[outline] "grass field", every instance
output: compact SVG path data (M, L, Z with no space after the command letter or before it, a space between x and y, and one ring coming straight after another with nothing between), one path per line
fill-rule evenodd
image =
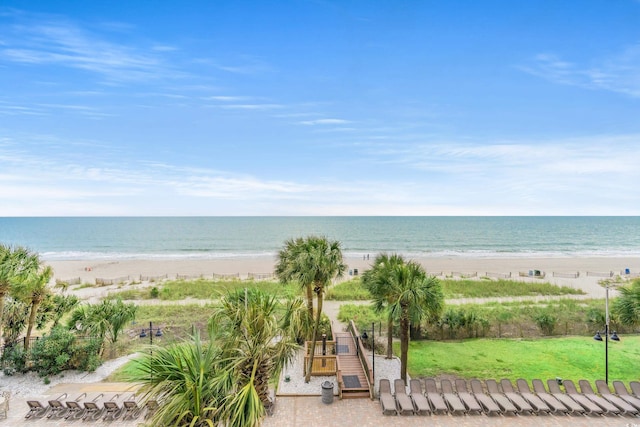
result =
M460 298L478 298L524 296L555 296L575 294L585 294L582 290L564 286L559 286L545 282L528 282L513 280L469 279L460 280L448 279L440 279L445 299ZM328 289L326 299L342 301L372 299L369 293L362 285L360 279L356 278L338 284Z
M495 339L477 339L452 342L417 341L410 344L408 369L412 377L429 377L441 375L451 375L464 378L496 379L507 378L513 380L524 378L528 380L539 378L544 380L558 378L577 380L582 379L593 381L605 378L605 343L596 341L589 337L570 337L529 340ZM637 381L640 377L640 336L622 336L620 342L609 342L609 380ZM399 345L393 350L399 354Z
M283 298L302 294L299 286L295 284L290 284L284 285L276 281L231 280L196 279L198 280L172 280L159 283L155 286L142 289L125 289L119 290L110 294L111 297L119 297L125 300L154 299L158 299L166 301L176 301L188 298L201 299L215 299L229 291L237 289L246 289L259 288L267 292Z

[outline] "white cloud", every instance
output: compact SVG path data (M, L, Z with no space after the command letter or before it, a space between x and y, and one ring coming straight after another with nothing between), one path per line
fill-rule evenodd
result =
M633 97L640 97L640 43L626 48L623 51L606 58L600 58L593 61L594 65L584 66L564 60L558 55L546 53L534 56L528 64L518 66L524 71L556 83L582 87L593 90L606 90L623 94Z
M319 125L326 125L347 124L352 122L347 120L342 119L332 118L325 118L323 119L308 120L297 122L300 124L312 126Z
M0 58L8 62L36 65L54 65L79 69L98 74L109 82L142 81L180 75L158 54L170 51L166 46L159 49L160 45L150 46L147 51L130 45L118 44L107 40L102 36L60 19L38 17L34 22L23 21L11 27L10 31L6 32L3 46L0 50ZM25 18L21 14L18 18Z

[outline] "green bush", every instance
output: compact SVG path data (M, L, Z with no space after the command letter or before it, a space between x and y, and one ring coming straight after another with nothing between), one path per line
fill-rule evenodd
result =
M35 342L32 348L31 353L32 370L36 371L39 375L43 377L56 374L68 369L77 369L87 371L95 370L99 363L98 353L100 345L99 340L95 339L85 339L77 340L75 334L72 332L60 327L53 328L50 334Z
M16 372L23 373L29 371L26 367L26 356L21 344L15 344L10 346L5 347L5 349L0 360L2 361L3 371L6 375L10 376L15 374Z
M540 310L534 314L533 319L544 335L552 335L558 320L548 309L546 310Z

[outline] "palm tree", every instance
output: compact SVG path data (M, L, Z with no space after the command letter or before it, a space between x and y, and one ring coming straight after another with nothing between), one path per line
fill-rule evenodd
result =
M640 324L640 279L635 279L630 286L620 287L619 289L619 294L614 303L614 310L620 322L623 324L631 326Z
M37 254L32 253L28 250L22 247L13 248L0 244L0 349L3 345L3 324L2 320L4 315L5 297L11 293L13 284L25 278L28 274L37 270L40 262Z
M99 304L79 306L72 314L69 323L69 327L74 329L83 331L97 337L101 340L101 354L103 350L105 338L110 342L112 349L124 329L129 323L135 319L137 308L136 304L125 304L119 299L115 300L104 300Z
M276 267L276 275L284 282L296 281L306 289L308 311L313 317L313 305L310 296L315 292L317 304L313 329L311 336L311 352L306 372L305 381L309 383L314 359L317 333L321 319L323 303L323 294L334 278L341 277L347 268L343 261L342 253L339 241L330 241L325 237L309 236L305 238L293 239L286 241L283 249L279 252Z
M383 253L376 256L373 266L362 275L362 285L370 292L373 297L374 311L381 312L386 310L393 302L390 292L391 288L389 285L391 275L394 268L405 263L404 259L401 255L395 254L390 255ZM387 310L388 319L387 322L387 353L386 358L390 360L393 356L393 332L394 320L392 310Z
M254 426L263 417L265 407L270 406L269 393L269 381L273 379L292 358L295 352L299 348L295 340L295 331L285 328L290 324L290 317L286 312L280 319L276 313L282 306L275 297L256 289L236 291L225 296L211 318L209 324L210 336L218 342L222 350L223 358L230 361L227 370L232 370L235 393L230 394L224 405L221 416L233 426ZM288 303L285 308L291 308L301 304Z
M194 426L193 427L220 425L216 416L218 412L217 408L230 388L226 387L219 389L213 380L220 375L221 351L212 339L205 344L195 330L190 341L172 344L167 347L152 346L150 354L134 359L133 363L136 369L129 371L128 380L141 384L140 393L148 398L163 402L150 421L154 425Z
M25 342L24 349L26 353L29 349L30 339L35 322L38 309L43 301L51 292L48 285L53 275L53 269L49 266L45 266L36 272L30 274L23 280L15 284L16 292L23 300L30 304L30 309L25 338Z
M258 290L241 290L222 296L220 306L216 308L209 322L209 340L205 344L195 331L190 341L171 345L165 348L152 347L152 353L136 360L139 369L131 371L129 379L143 384L142 392L155 399L164 402L152 420L153 425L200 426L223 425L229 427L258 426L265 413L265 405L269 403L268 384L292 357L298 347L294 340L295 332L287 329L290 319L287 313L282 314L282 306L277 299ZM302 300L288 304L284 308L302 306Z
M441 312L444 299L439 281L434 276L428 276L420 265L412 261L406 262L400 257L391 256L387 262L375 263L373 269L378 268L379 272L370 273L371 276L386 281L386 286L381 283L375 288L386 288L385 293L374 294L374 305L379 306L386 306L389 314L389 319L399 319L400 327L401 357L401 378L406 381L408 358L409 337L410 326L412 321L416 323L426 316L435 317ZM383 257L378 257L383 261Z

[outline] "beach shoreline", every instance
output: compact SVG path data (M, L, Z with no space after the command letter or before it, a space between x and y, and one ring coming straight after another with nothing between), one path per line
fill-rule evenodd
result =
M87 280L92 280L98 277L110 278L131 275L155 276L166 275L210 275L214 274L246 276L250 273L259 274L268 274L273 273L277 258L269 256L250 257L206 259L144 259L111 260L105 259L64 260L45 260L45 264L50 265L54 271L55 278L62 280L73 277L80 277ZM506 257L494 258L460 257L405 257L405 259L418 262L430 273L447 275L453 272L469 273L476 272L481 276L488 272L499 273L510 273L527 272L531 270L539 270L548 274L553 272L562 273L589 272L621 274L627 269L633 274L640 272L640 257ZM374 260L375 254L371 254L367 257L344 257L348 270L358 269L360 273L370 268Z
M422 264L428 273L438 276L469 276L502 278L509 276L514 279L531 280L540 280L539 278L521 277L521 273L528 275L529 271L538 270L545 275L544 280L554 284L580 288L597 297L602 293L602 286L598 283L608 275L620 275L628 269L633 277L640 271L640 257L549 257L541 258L503 257L499 258L455 257L417 257L412 259ZM251 257L215 259L138 259L116 260L57 260L45 261L54 269L54 279L62 281L67 281L80 279L80 283L95 283L99 279L121 281L146 281L150 278L165 278L174 279L178 277L192 278L199 277L229 276L244 279L251 277L270 277L273 273L276 262L275 257ZM346 257L347 270L343 279L354 277L369 269L374 259L375 254L370 254L368 260L366 255L362 257Z

